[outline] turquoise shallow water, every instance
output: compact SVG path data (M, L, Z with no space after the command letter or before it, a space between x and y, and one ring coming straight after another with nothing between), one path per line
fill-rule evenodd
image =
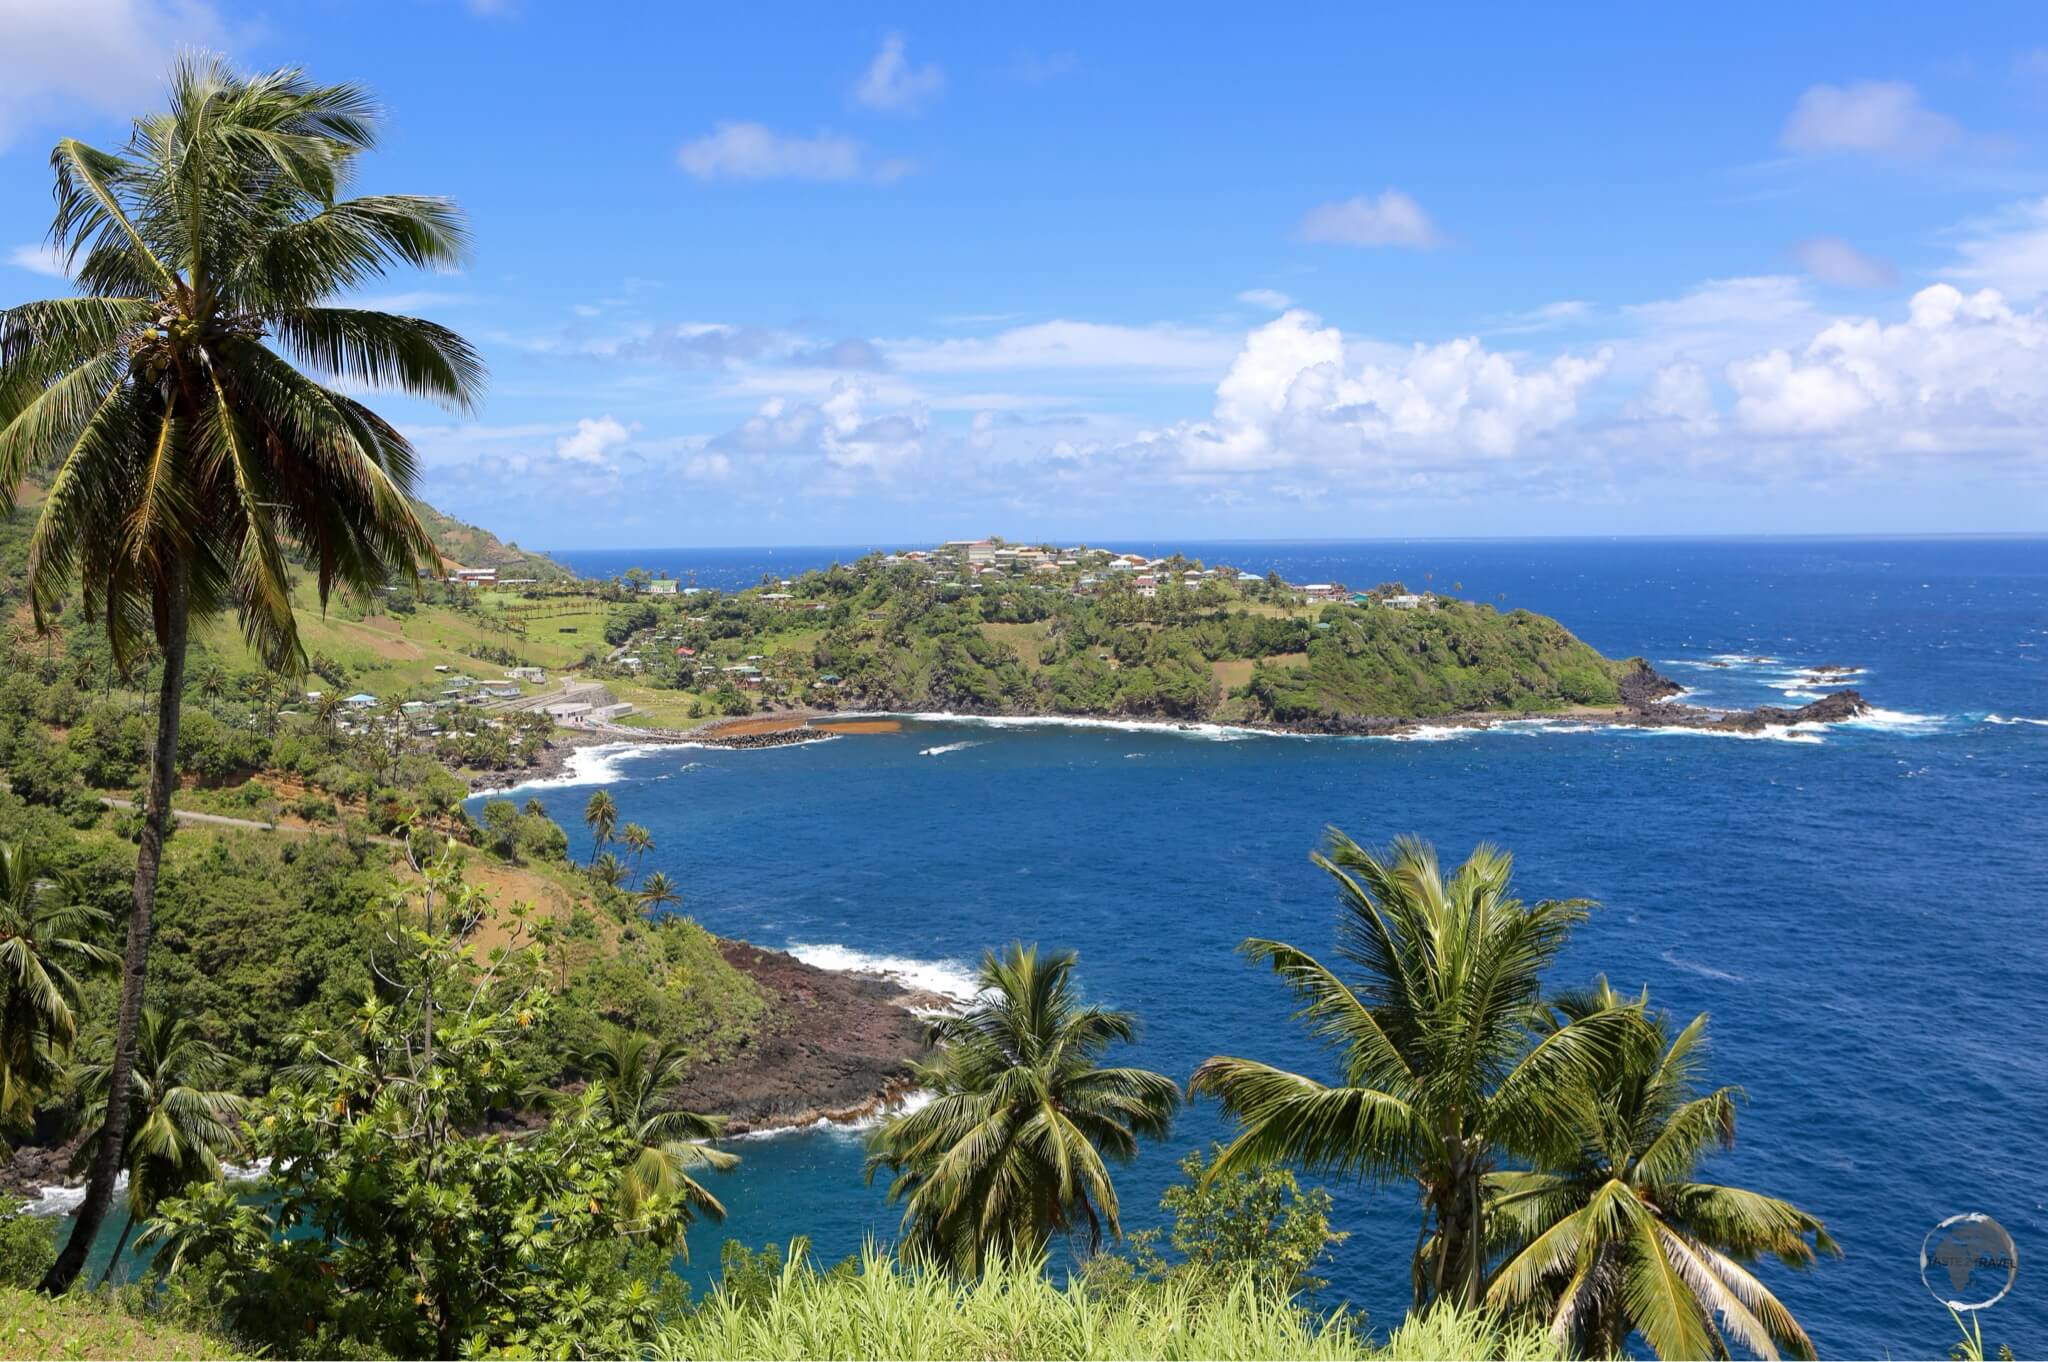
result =
M1749 1090L1737 1146L1706 1174L1794 1199L1825 1218L1848 1254L1807 1274L1767 1274L1828 1355L1931 1355L1947 1348L1952 1326L1918 1279L1921 1238L1946 1215L1980 1209L2002 1221L2020 1247L2020 1286L1986 1318L1986 1334L2035 1352L2048 1345L2048 1282L2028 1260L2048 1243L2048 1163L2037 1128L2048 1113L2048 949L2042 934L2048 867L2048 542L1996 541L1192 545L1202 557L1303 580L1434 582L1555 614L1606 653L1643 653L1711 704L1794 703L1813 692L1802 666L1847 664L1881 713L1857 726L1755 740L1537 725L1418 741L1245 738L1157 731L918 721L903 732L752 753L690 749L614 754L591 771L660 845L650 862L687 886L686 908L714 930L836 961L883 957L942 976L964 974L983 947L1018 938L1079 949L1086 989L1143 1017L1138 1060L1182 1078L1207 1054L1233 1051L1328 1073L1291 1024L1282 992L1232 953L1252 933L1328 947L1332 898L1305 856L1331 822L1366 840L1414 830L1456 856L1484 837L1514 849L1524 895L1589 895L1606 905L1574 941L1556 982L1582 982L1600 970L1682 1014L1713 1013L1712 1079ZM895 1228L881 1189L862 1186L858 1133L811 1132L743 1143L743 1169L720 1186L732 1218L692 1242L700 1277L727 1233L757 1244L805 1232L828 1258ZM1388 1323L1401 1311L1416 1209L1407 1189L1338 1185L1339 1220L1349 1230L1331 1290ZM831 550L564 555L586 573L642 564L729 585L832 560ZM1200 1107L1118 1179L1129 1221L1146 1224L1181 1152L1225 1133L1213 1108ZM580 844L581 783L536 790Z

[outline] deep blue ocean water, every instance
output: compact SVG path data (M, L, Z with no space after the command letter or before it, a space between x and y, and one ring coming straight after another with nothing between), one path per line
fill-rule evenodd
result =
M1918 1276L1922 1237L1945 1216L1978 1209L2009 1229L2023 1261L2017 1289L1986 1316L1985 1336L2037 1355L2048 1343L2048 1144L2048 941L2048 540L1287 543L1177 545L1209 561L1362 587L1393 577L1551 613L1608 655L1643 654L1710 704L1795 703L1814 692L1799 667L1844 664L1881 713L1855 726L1757 739L1548 725L1407 741L1312 739L920 720L900 732L760 751L665 749L612 754L585 767L659 843L649 862L686 886L686 910L715 931L831 961L888 958L942 977L965 975L982 949L1016 938L1079 950L1085 990L1143 1018L1134 1059L1181 1079L1213 1052L1246 1054L1330 1077L1328 1059L1303 1039L1275 982L1232 952L1250 934L1329 948L1335 900L1307 856L1328 823L1370 842L1415 831L1453 860L1484 838L1513 849L1522 896L1587 895L1605 905L1575 937L1554 983L1581 984L1600 971L1682 1016L1712 1013L1711 1081L1747 1088L1736 1149L1709 1162L1704 1175L1789 1198L1824 1218L1847 1254L1808 1273L1764 1272L1828 1356L1940 1355L1954 1329ZM831 1130L744 1141L742 1169L718 1185L731 1218L693 1234L694 1275L708 1271L726 1235L756 1244L806 1233L827 1260L895 1230L882 1188L862 1185L860 1135ZM1329 1291L1390 1326L1403 1310L1417 1207L1408 1188L1335 1185L1343 1245ZM854 555L844 550L570 552L559 556L588 574L640 565L728 587ZM1199 1106L1116 1180L1130 1228L1157 1222L1156 1201L1182 1153L1226 1134L1214 1107ZM583 855L584 782L536 789Z

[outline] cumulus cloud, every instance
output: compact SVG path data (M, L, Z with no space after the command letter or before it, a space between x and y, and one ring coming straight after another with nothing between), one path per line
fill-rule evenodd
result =
M905 113L914 112L943 89L946 79L939 65L912 66L905 54L905 40L901 34L889 34L854 89L854 99L863 106L880 111Z
M1925 108L1915 87L1906 82L1866 81L1843 86L1816 83L1800 95L1780 134L1780 144L1790 151L1807 155L1860 154L1917 160L1950 147L1961 141L1964 132L1955 119Z
M1870 449L1910 452L1983 451L2034 446L2048 419L2048 321L2038 312L2018 313L1996 289L1966 294L1949 284L1936 284L1912 296L1905 321L1887 325L1874 318L1845 319L1827 326L1798 354L1778 348L1728 365L1727 378L1736 395L1734 416L1745 429L1759 434L1851 437Z
M9 250L7 257L8 263L17 268L48 277L64 278L67 274L63 260L59 252L47 244L36 243L15 246Z
M554 449L559 458L570 462L598 466L609 465L612 452L627 442L638 425L629 427L608 414L599 418L583 418L578 420L575 431L557 441Z
M837 469L889 475L923 454L930 420L922 404L883 408L870 388L861 382L841 379L820 402L795 402L779 397L768 399L740 428L714 440L714 455L731 451L761 455L816 455Z
M757 122L720 121L709 134L686 143L677 151L678 164L685 172L700 180L763 180L792 179L819 182L891 182L911 172L907 160L878 158L857 139L822 129L812 136L779 133Z
M33 0L0 0L0 127L0 151L5 149L31 127L86 112L109 117L127 118L161 95L166 65L181 46L222 46L222 25L212 6L193 0L68 0L60 5Z
M1412 197L1396 189L1388 189L1376 196L1363 195L1314 207L1303 219L1298 233L1305 241L1362 247L1435 248L1442 240L1428 215Z
M1807 272L1823 282L1845 287L1868 289L1888 287L1897 282L1898 272L1889 262L1867 255L1840 238L1823 236L1802 241L1795 249L1795 255Z
M1252 288L1240 292L1237 296L1238 301L1253 306L1275 311L1283 311L1292 306L1293 300L1290 296L1280 291L1268 288Z
M1344 335L1306 311L1293 310L1252 332L1216 392L1213 416L1169 433L1190 470L1201 472L1269 471L1299 465L1410 473L1512 457L1533 437L1571 422L1582 391L1607 369L1608 356L1561 356L1546 363L1521 364L1468 338L1412 347L1396 361L1348 365Z
M1637 421L1674 427L1687 434L1703 436L1719 426L1719 413L1710 381L1703 367L1688 361L1665 365L1655 373L1645 390L1624 407L1624 415Z

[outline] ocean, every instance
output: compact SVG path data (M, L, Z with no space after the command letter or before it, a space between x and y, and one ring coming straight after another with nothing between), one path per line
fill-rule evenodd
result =
M1327 951L1335 918L1331 886L1306 859L1329 824L1371 843L1417 832L1454 862L1482 839L1513 849L1522 896L1589 896L1604 905L1574 937L1553 982L1583 985L1600 972L1684 1018L1711 1013L1710 1081L1746 1089L1735 1149L1710 1159L1701 1176L1788 1198L1824 1219L1846 1253L1807 1272L1763 1271L1826 1355L1940 1355L1955 1335L1919 1276L1922 1239L1946 1216L1981 1210L2006 1226L2023 1260L2018 1287L1984 1317L1986 1341L2010 1340L2023 1355L2048 1345L2048 1281L2028 1259L2047 1249L2048 985L2048 540L1902 540L1143 544L1301 581L1406 582L1551 613L1608 655L1643 654L1706 705L1797 704L1815 694L1814 666L1847 666L1877 710L1854 725L1756 738L1553 723L1359 740L925 718L893 733L766 750L630 749L584 757L578 774L536 790L585 855L580 803L601 782L659 844L648 862L685 886L685 909L710 928L829 964L863 964L963 987L981 951L1015 939L1077 950L1087 994L1140 1015L1143 1037L1128 1058L1183 1080L1206 1055L1233 1052L1332 1077L1330 1058L1305 1041L1275 980L1233 953L1253 934ZM692 1276L706 1280L728 1235L756 1245L804 1234L828 1261L897 1226L881 1185L863 1185L861 1133L829 1129L743 1141L741 1169L718 1184L730 1219L693 1232ZM1324 1302L1349 1301L1386 1328L1404 1311L1417 1208L1410 1188L1335 1183L1340 1248ZM855 556L852 550L598 551L558 555L586 574L646 566L712 586L738 586ZM1182 1154L1228 1135L1213 1105L1199 1105L1116 1179L1128 1228L1158 1223L1157 1200Z

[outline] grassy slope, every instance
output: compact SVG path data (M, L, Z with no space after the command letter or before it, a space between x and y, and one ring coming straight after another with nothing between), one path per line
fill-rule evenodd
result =
M143 1358L164 1359L216 1359L236 1356L227 1344L199 1333L129 1316L117 1303L102 1296L79 1295L53 1300L31 1291L0 1287L0 1360L60 1358L103 1359Z
M491 532L459 520L421 502L415 502L416 509L445 558L462 566L498 568L502 577L533 577L543 581L567 580L575 576L570 570L552 559L501 541Z

